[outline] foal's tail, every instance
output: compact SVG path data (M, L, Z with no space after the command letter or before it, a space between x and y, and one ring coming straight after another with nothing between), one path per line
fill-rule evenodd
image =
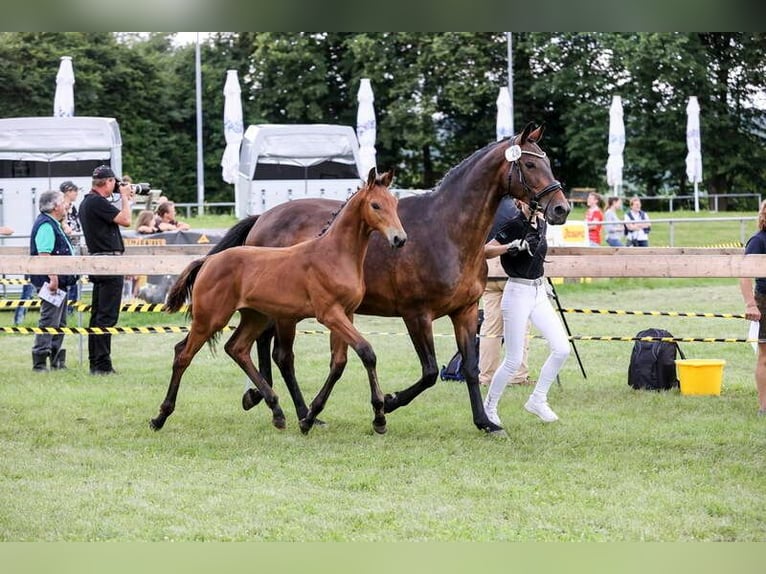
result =
M192 262L183 270L169 290L165 304L165 310L171 313L180 311L187 299L191 302L192 289L199 271L207 257L203 257ZM191 305L188 306L187 315L192 315Z
M231 228L227 232L213 247L207 254L210 255L237 246L244 245L248 234L257 221L259 215L254 215L243 219L236 224Z

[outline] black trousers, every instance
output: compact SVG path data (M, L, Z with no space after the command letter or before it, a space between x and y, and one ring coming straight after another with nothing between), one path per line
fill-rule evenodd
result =
M117 324L121 303L123 284L124 280L123 276L91 276L90 279L93 285L92 296L92 307L89 324L89 328L98 327L113 327ZM111 371L113 367L111 359L111 334L98 335L90 334L88 340L89 365L91 371Z

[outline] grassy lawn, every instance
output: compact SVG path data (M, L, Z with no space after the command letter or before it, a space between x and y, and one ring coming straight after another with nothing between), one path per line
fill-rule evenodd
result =
M388 415L389 432L381 437L372 432L368 384L359 360L353 355L322 416L330 424L302 436L283 383L275 385L288 417L288 428L281 432L272 427L264 405L245 413L238 405L245 378L219 345L217 354L203 348L184 377L175 411L161 432L150 431L148 424L166 393L174 345L181 335L115 335L112 343L118 376L92 379L78 362L78 336L68 336L69 371L32 376L29 335L3 335L0 351L5 368L0 403L0 540L7 541L622 541L762 541L766 536L766 495L762 486L766 420L758 417L752 373L755 357L749 344L681 343L688 357L726 360L722 396L688 397L674 391L662 394L632 391L626 384L631 342L576 341L588 377L583 379L573 354L549 396L561 421L547 426L521 409L530 388L508 388L498 411L508 430L508 438L486 436L473 426L464 384L440 381L407 407ZM656 311L742 313L736 280L596 280L587 284L563 284L556 287L564 307ZM647 327L666 328L678 337L746 337L745 321L725 319L566 314L575 335L632 335ZM419 366L400 320L359 316L356 322L377 350L380 381L386 393L407 387L419 376ZM329 360L326 335L300 333L296 345L298 376L309 399L323 382ZM185 324L182 316L123 313L120 326ZM438 362L445 365L455 349L448 320L436 321ZM546 355L541 340L533 340L529 365L534 376ZM308 332L322 327L307 320L299 327ZM10 325L13 313L2 312L0 325ZM29 312L26 324L35 325L37 313Z

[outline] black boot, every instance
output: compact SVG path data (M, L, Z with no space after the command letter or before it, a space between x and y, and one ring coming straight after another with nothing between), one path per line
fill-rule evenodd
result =
M33 372L48 372L48 365L47 363L50 356L50 352L40 353L32 353L33 363Z
M66 349L59 349L55 356L51 357L51 369L55 370L60 369L65 369L67 368L65 363L66 359Z

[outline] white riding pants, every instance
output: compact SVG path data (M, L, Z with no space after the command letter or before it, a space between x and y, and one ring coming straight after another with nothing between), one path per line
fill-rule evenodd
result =
M504 323L504 335L506 350L505 358L493 377L488 393L493 398L499 400L507 384L518 370L521 363L527 331L527 323L531 322L548 343L550 352L540 371L532 396L535 401L546 401L548 392L554 380L570 353L570 345L566 332L547 295L546 285L542 282L538 285L529 285L509 279L504 289L501 307Z

